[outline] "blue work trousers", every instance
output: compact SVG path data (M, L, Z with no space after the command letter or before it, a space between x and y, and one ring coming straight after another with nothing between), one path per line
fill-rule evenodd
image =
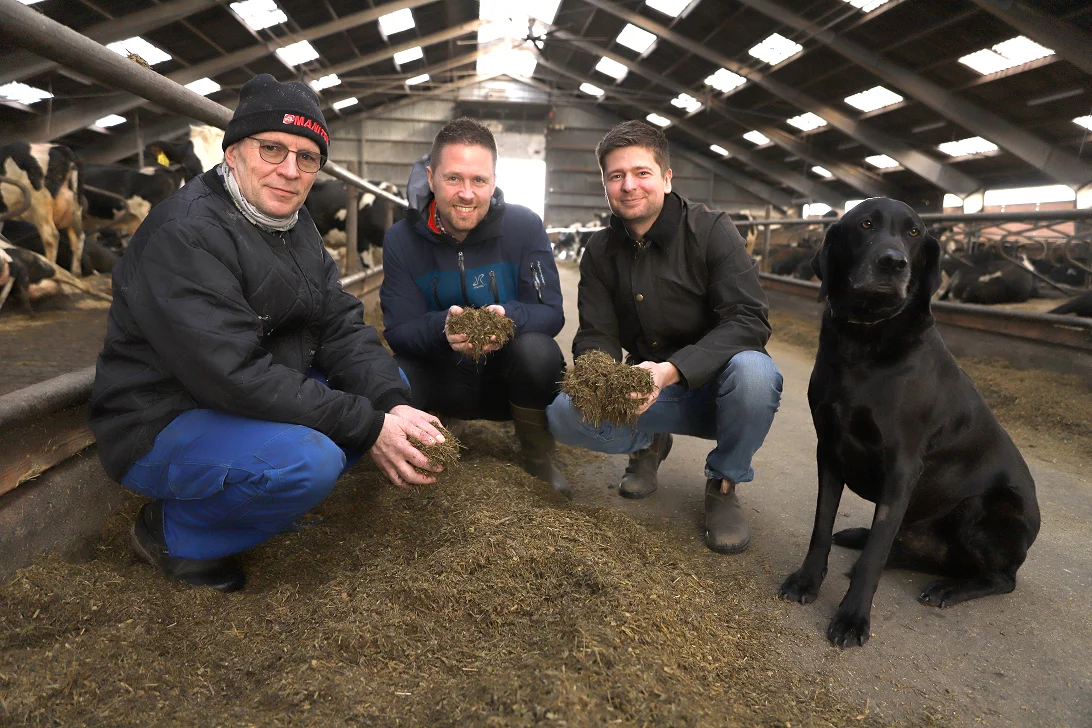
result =
M653 405L639 417L635 427L605 423L596 428L585 421L567 394L561 393L546 410L550 432L558 442L608 454L630 453L649 447L656 433L688 435L717 441L705 460L706 478L725 479L738 483L753 481L752 458L764 441L779 407L783 383L782 376L769 355L755 351L744 351L735 355L721 371L700 387L691 390L680 383L665 387Z

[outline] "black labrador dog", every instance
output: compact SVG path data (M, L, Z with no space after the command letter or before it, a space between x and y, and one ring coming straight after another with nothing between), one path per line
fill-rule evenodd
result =
M1040 520L1033 479L1019 451L941 339L930 313L930 299L941 283L940 247L914 211L903 202L874 197L851 209L829 230L812 266L822 282L819 298L829 301L822 320L819 348L809 387L809 402L816 432L819 491L813 533L803 566L784 581L779 597L806 604L814 600L825 576L831 543L863 550L850 575L850 586L828 628L828 639L837 646L862 645L869 639L871 603L885 565L943 575L919 596L921 603L939 607L1015 589L1015 576L1039 530ZM831 535L844 485L876 505L871 528L853 528Z

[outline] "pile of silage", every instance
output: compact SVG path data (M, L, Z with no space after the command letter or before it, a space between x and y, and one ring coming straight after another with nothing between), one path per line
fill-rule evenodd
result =
M447 331L452 334L467 334L467 343L471 345L471 356L476 360L481 357L485 346L492 345L502 348L514 335L514 321L506 316L501 316L485 308L466 308L461 314L450 317L447 323Z
M653 391L654 384L651 371L617 362L609 355L600 351L589 351L576 358L573 367L567 371L561 385L561 391L570 396L574 407L582 414L584 420L596 427L605 422L624 425L634 424L643 400L629 397L631 393L648 394Z

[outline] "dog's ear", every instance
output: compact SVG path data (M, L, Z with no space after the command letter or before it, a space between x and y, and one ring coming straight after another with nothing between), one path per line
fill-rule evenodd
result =
M811 260L811 269L821 283L817 301L821 302L826 299L828 290L828 279L830 272L830 250L832 246L840 236L840 226L835 224L828 229L822 244Z
M939 288L942 282L941 253L939 241L932 234L927 232L926 236L922 243L922 248L924 263L921 278L922 284L928 292L927 297L930 298Z

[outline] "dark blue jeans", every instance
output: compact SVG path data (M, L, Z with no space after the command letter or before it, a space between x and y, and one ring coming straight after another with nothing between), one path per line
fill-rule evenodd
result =
M690 389L680 384L664 387L655 403L639 418L636 427L606 423L597 428L585 422L567 394L561 393L546 410L551 433L558 442L610 454L628 453L649 447L656 433L671 433L715 440L716 445L706 458L705 473L707 478L728 479L738 483L753 481L752 457L762 444L771 426L780 402L783 379L772 359L762 352L744 351L734 356L720 372L699 388Z

